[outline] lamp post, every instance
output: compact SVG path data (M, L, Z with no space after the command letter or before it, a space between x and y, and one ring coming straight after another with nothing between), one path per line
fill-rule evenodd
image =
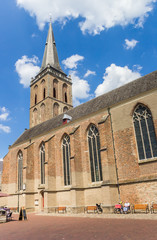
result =
M18 192L18 214L19 212L19 190Z

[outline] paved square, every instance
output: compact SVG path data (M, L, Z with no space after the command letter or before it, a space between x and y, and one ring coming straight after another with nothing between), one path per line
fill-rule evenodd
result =
M9 223L0 224L0 240L32 240L30 239L37 240L72 240L70 239L79 240L95 240L93 239L102 240L157 240L157 220L148 220L126 219L113 219L109 218L107 219L103 218L79 217L67 217L63 215L57 216L44 216L32 214L27 214L29 220L25 221L18 221L18 215L14 213L13 217L13 221L7 222Z

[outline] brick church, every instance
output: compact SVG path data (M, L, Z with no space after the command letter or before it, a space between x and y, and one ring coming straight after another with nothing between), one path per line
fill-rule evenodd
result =
M72 80L62 70L59 63L55 41L51 24L50 23L42 64L40 71L30 84L31 91L30 98L30 128L24 131L22 135L9 148L9 152L4 158L2 181L2 192L10 194L10 197L0 199L0 205L4 204L10 207L19 207L24 206L29 211L37 211L54 212L56 207L62 206L66 206L69 212L83 212L85 206L94 205L101 202L104 212L109 212L113 210L114 205L120 201L128 201L131 203L149 203L157 201L157 96L157 71L151 73L112 91L91 100L74 108L72 105Z

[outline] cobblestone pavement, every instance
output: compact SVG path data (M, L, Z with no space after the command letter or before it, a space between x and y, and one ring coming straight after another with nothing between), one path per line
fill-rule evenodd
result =
M78 240L138 240L157 240L157 219L155 214L154 220L138 219L128 219L121 215L117 216L109 214L110 215L104 215L88 214L88 217L83 217L80 215L76 216L66 216L63 214L58 215L60 216L27 214L29 220L25 221L18 221L18 215L13 213L13 221L6 223L0 224L0 240L32 240L72 240L70 239ZM137 214L136 217L142 216L145 214ZM149 215L146 216L149 217Z

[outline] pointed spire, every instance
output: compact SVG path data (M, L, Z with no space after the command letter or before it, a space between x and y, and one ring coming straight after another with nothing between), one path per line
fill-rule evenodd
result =
M46 68L48 64L56 69L60 71L62 71L59 63L58 56L57 52L56 45L53 32L52 25L50 21L49 28L47 39L45 46L45 49L42 63L41 70L41 71Z

